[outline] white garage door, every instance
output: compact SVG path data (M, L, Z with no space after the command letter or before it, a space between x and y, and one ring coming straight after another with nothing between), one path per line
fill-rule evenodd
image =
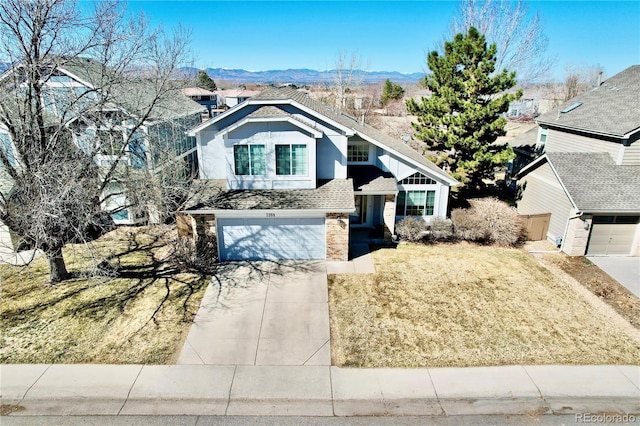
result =
M593 218L593 223L587 251L587 255L630 255L633 245L638 226L638 216L597 216Z
M282 218L266 219L252 218L240 219L218 218L217 224L219 238L220 260L245 260L268 259L272 260L285 259L325 259L325 230L324 217L319 218Z

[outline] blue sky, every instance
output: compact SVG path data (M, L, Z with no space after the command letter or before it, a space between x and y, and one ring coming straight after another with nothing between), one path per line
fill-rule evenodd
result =
M170 28L179 23L192 31L192 47L197 67L241 68L254 71L293 68L332 69L338 52L356 51L363 60L363 68L378 71L423 72L426 68L425 54L440 44L458 7L455 1L288 1L280 2L258 1L140 1L129 1L129 8L134 11L142 10L153 24ZM539 12L544 32L549 40L548 53L557 59L552 76L561 80L567 64L581 66L602 65L608 77L640 62L640 1L534 1L529 3L529 12Z

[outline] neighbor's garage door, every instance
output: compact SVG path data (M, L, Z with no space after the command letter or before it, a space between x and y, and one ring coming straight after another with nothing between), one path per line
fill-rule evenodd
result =
M639 216L594 216L589 243L587 251L587 255L630 255L633 245L638 226Z
M324 217L319 218L286 218L264 219L253 218L239 219L219 218L217 222L220 254L220 260L291 259L325 259L325 230Z

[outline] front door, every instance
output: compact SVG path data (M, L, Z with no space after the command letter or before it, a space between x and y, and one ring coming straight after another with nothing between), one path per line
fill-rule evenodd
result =
M368 197L363 195L355 195L355 211L350 217L350 223L354 225L367 225L367 207Z

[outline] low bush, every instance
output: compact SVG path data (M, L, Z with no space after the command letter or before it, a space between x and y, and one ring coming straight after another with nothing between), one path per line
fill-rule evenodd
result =
M522 223L518 217L516 210L505 203L495 198L469 200L471 207L467 209L456 209L452 211L451 216L453 222L455 235L459 239L503 246L516 246L524 241L525 232Z
M425 236L427 229L426 223L421 219L417 219L413 217L405 217L396 224L395 230L398 237L402 240L407 241L414 242L422 240Z
M428 237L430 240L437 241L450 240L453 235L453 227L452 220L439 217L433 217L428 226L429 232Z

